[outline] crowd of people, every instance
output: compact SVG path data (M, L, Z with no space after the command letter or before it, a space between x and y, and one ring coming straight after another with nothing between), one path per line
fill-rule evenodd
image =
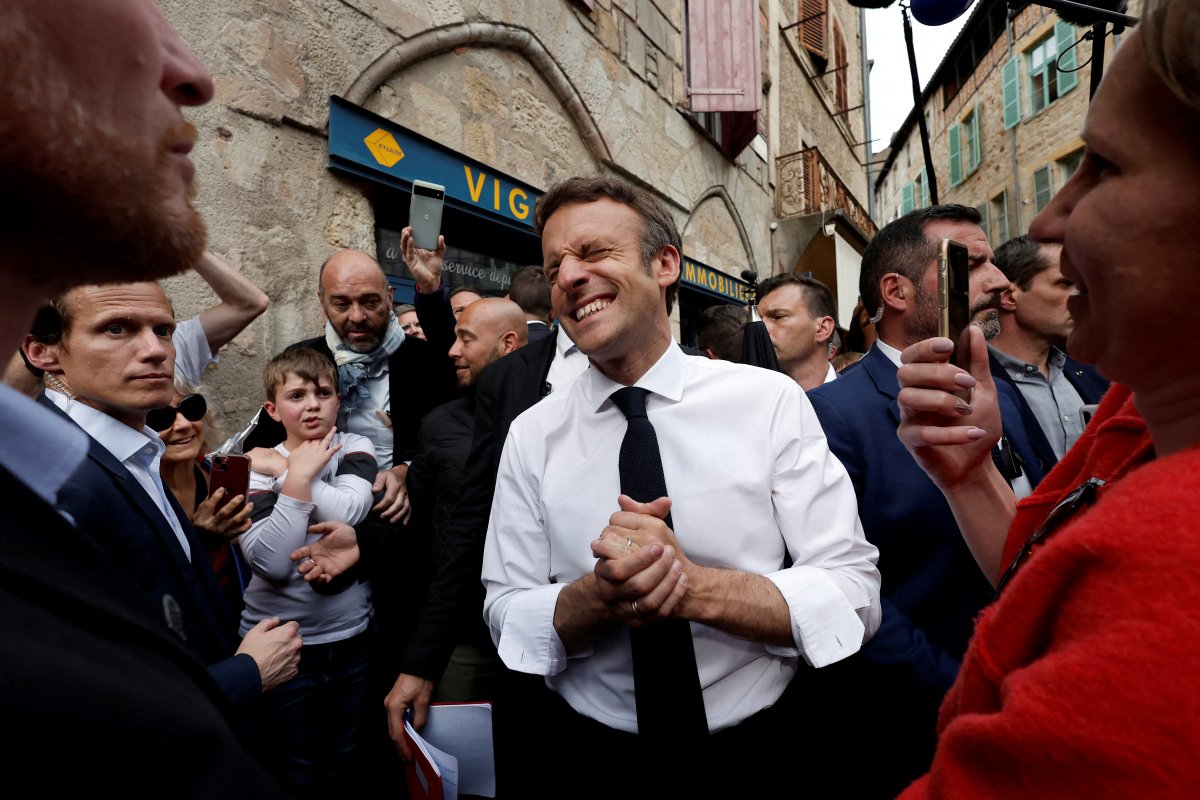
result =
M754 792L845 797L1189 797L1196 792L1200 694L1186 667L1193 653L1200 548L1193 536L1200 438L1200 372L1187 349L1148 355L1200 291L1184 247L1200 176L1193 131L1200 120L1200 10L1187 0L1154 0L1116 55L1087 115L1084 163L1024 236L993 246L975 209L950 203L916 210L884 226L865 249L852 327L840 330L831 291L805 274L764 279L755 299L780 369L741 364L747 310L716 305L696 318L696 349L678 344L671 329L684 245L671 211L652 193L613 176L573 177L551 185L534 210L544 263L515 272L505 298L444 279L445 240L425 251L403 230L400 249L416 284L413 304L401 305L372 255L341 249L321 264L315 281L325 329L264 363L262 412L228 447L247 457L247 491L228 492L204 378L223 347L269 308L269 298L205 246L204 224L190 203L192 130L181 111L212 99L213 82L150 0L14 0L0 8L0 232L4 346L13 356L0 391L0 482L11 518L0 526L0 594L5 762L16 781L58 794L90 791L117 766L130 796L355 797L403 793L403 771L433 702L493 701L498 797L556 796L601 768L629 794ZM938 337L938 245L948 238L967 247L971 322L959 343ZM182 323L156 279L194 268L219 302ZM105 157L64 166L59 131L83 131Z

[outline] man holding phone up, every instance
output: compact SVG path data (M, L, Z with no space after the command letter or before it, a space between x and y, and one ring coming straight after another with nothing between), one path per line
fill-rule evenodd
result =
M916 210L883 228L863 253L859 292L875 320L879 339L863 359L835 380L808 393L833 451L846 467L854 484L866 536L880 551L883 617L879 632L858 654L816 675L830 685L814 696L834 704L822 717L835 726L852 721L855 728L827 738L830 742L853 741L862 729L875 731L877 746L865 756L873 766L864 777L861 797L892 797L927 768L935 745L936 714L942 697L954 680L977 613L990 599L990 587L964 544L947 503L895 435L900 419L896 401L901 351L910 344L939 335L939 257L944 239L966 245L968 260L968 318L991 336L998 331L997 307L1008 282L992 262L992 253L977 210L962 205L942 205ZM999 450L1009 481L1023 482L1024 492L1041 477L1024 433L1013 397L1002 398L1007 449ZM969 399L960 402L959 412L969 419ZM826 757L836 760L840 753L833 747Z
M57 508L103 545L163 613L166 624L197 657L244 719L252 719L261 693L283 684L297 673L301 643L296 622L262 621L237 642L236 627L204 551L186 515L160 481L159 462L165 445L145 423L147 413L172 402L175 321L166 295L155 282L79 287L59 296L40 315L22 347L30 363L43 372L47 389L38 402L75 423L89 435L88 456L59 492Z

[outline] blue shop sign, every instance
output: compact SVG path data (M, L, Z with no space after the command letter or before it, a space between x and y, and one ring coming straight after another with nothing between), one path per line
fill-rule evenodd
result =
M330 96L329 145L330 168L349 173L405 191L410 191L413 180L418 179L444 185L448 204L467 211L503 221L522 230L532 231L534 205L541 192L490 167L468 158L399 125L337 96Z
M749 284L739 279L718 271L693 259L685 257L683 261L683 273L681 282L684 286L701 290L708 294L745 305L749 300Z

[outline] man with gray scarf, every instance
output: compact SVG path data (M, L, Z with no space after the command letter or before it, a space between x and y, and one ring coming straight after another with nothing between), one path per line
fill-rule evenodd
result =
M429 341L404 334L392 310L392 290L378 262L365 252L348 248L334 254L320 267L317 295L327 319L323 335L296 343L287 348L310 347L328 356L338 366L339 388L342 398L337 429L365 436L375 445L380 471L372 489L383 495L373 510L389 522L405 521L410 510L405 485L407 463L415 453L419 422L424 414L457 395L455 371L447 353L450 344L443 346L437 332L443 328L453 340L453 320L440 286L441 245L437 252L416 250L406 228L402 240L411 271L418 280L418 305ZM246 448L282 441L282 434L268 420L260 419L259 428L245 444Z

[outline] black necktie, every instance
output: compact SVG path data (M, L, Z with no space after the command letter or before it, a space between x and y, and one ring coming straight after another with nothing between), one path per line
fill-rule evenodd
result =
M638 629L631 629L631 639L636 708L640 735L676 739L687 736L705 736L708 730L689 623L681 619L669 619ZM619 463L621 492L640 502L650 502L667 494L659 447L655 431L646 414L646 398L648 390L637 387L626 387L615 392L610 398L627 418L627 430L621 444ZM674 529L669 512L664 521L667 526Z

